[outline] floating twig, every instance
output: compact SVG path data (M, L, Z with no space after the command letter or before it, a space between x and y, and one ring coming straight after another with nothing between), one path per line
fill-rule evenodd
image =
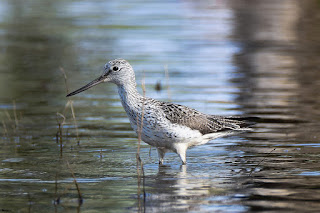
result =
M254 170L269 156L267 156L265 157L255 166L253 170L252 169L249 175L250 176L251 176ZM276 148L275 148L269 152L268 155L272 153L272 152L276 150Z
M64 77L64 78L66 89L67 95L69 92L69 90L67 80L67 76L63 68L61 67L60 66L60 71L61 71Z
M13 102L13 111L15 120L15 124L16 128L18 128L19 122L17 116L16 107L16 103L14 99Z
M77 143L79 145L80 145L80 141L78 127L76 118L74 109L73 105L73 101L70 100L70 106L71 110L74 123L76 129Z
M58 133L56 134L59 134L60 142L60 155L62 158L63 148L63 140L62 129L66 119L64 115L58 112L55 114L57 115L56 120L57 118L58 128ZM59 121L58 116L62 117L63 119L63 121L61 122Z
M74 107L73 106L73 102L72 100L68 100L68 101L65 106L64 113L63 113L65 116L67 108L70 106L72 116L75 128L76 128L77 144L80 145L80 140L78 127L76 118L75 113ZM66 89L67 95L69 92L69 88L68 84L67 77L65 70L61 67L60 66L60 71L61 71L64 77L64 78Z
M77 181L73 171L71 167L70 166L69 162L67 161L66 160L67 165L74 180L75 185L78 193L78 199L80 206L83 202L83 200L79 185Z
M56 205L60 204L60 195L58 195L58 173L56 173L55 178L55 194L54 205Z

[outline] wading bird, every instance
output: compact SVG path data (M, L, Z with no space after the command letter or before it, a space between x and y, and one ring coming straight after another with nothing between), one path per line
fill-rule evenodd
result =
M146 143L157 148L159 159L159 164L163 164L163 160L166 152L170 150L178 154L183 164L186 164L186 152L189 147L201 145L219 137L225 136L249 130L248 126L252 125L251 118L227 116L229 117L204 114L194 109L181 105L168 102L159 101L151 98L145 97L138 93L136 87L135 74L131 65L125 59L115 59L105 64L103 74L99 77L81 88L67 95L67 97L75 95L103 82L110 82L117 85L122 105L130 121L131 126L136 133L141 135L141 139Z

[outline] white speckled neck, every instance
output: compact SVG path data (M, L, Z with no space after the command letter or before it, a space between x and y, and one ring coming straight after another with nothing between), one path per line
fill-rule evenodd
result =
M130 121L132 127L136 132L137 119L137 115L139 115L139 121L140 119L143 101L143 96L137 91L135 81L133 84L132 82L125 85L118 85L118 93L119 93L122 105L124 108Z
M119 85L118 88L118 92L120 96L121 101L123 106L125 107L125 105L137 105L141 102L143 97L142 96L137 90L136 88L136 84L130 83L123 85Z

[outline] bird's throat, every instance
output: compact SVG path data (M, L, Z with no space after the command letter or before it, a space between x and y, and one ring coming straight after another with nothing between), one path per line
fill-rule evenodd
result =
M132 111L140 111L141 109L142 104L143 100L143 96L138 92L135 85L127 85L123 86L118 86L118 92L123 106L128 115L132 113Z

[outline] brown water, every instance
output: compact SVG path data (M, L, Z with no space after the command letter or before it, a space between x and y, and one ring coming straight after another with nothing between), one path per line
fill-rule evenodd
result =
M319 24L320 4L318 0L250 1L122 1L91 1L7 0L0 3L0 98L1 138L0 163L0 210L4 212L237 212L316 212L320 210L320 92L320 31ZM263 122L257 124L253 132L231 137L217 139L205 145L188 150L188 166L182 166L177 155L170 152L165 159L165 167L157 166L157 154L155 149L143 143L140 151L145 170L144 197L142 184L138 190L136 161L137 139L122 108L114 85L101 85L72 98L79 134L79 142L70 107L64 112L67 101L65 84L61 68L66 72L69 90L76 89L100 75L105 61L120 57L127 59L135 68L139 86L144 77L148 96L162 100L168 100L189 106L209 114L260 116ZM57 134L58 130L57 120L62 121L57 112L64 114L66 119L62 129L62 152ZM77 181L83 200L79 202L73 174ZM160 80L163 90L157 91L155 86ZM168 70L169 78L165 73L165 66Z

